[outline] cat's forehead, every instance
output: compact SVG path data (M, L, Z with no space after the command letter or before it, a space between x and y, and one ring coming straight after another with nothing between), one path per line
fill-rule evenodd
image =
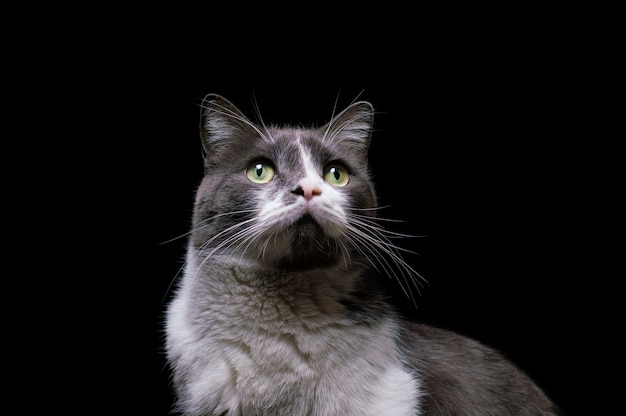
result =
M324 147L323 142L323 133L317 129L309 128L298 128L288 127L279 128L275 127L268 130L272 144L280 148L296 150L304 147L314 151L321 151Z

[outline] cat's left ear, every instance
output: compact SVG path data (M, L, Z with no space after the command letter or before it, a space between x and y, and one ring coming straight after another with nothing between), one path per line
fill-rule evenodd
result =
M336 116L325 126L326 132L325 136L328 140L338 143L347 143L360 149L366 154L370 144L374 118L374 109L371 103L364 101L360 101L352 104L345 109Z

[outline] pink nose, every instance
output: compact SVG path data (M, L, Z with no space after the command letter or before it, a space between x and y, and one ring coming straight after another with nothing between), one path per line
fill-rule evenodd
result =
M321 191L319 187L314 183L310 181L303 180L298 186L292 193L303 196L309 202L313 197L317 195L321 195Z

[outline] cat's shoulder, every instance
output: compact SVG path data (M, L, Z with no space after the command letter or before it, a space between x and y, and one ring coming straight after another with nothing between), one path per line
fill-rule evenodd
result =
M431 323L412 320L404 320L401 326L403 342L407 350L419 355L420 364L428 362L435 366L445 369L445 365L460 366L467 368L473 366L486 365L487 361L492 364L500 364L501 369L506 371L517 370L515 364L507 358L503 352L472 337L449 328Z
M406 320L402 326L402 337L405 362L420 376L424 390L429 393L424 397L424 406L428 414L468 414L465 409L485 409L487 414L552 415L558 415L558 410L547 396L518 365L497 349L466 335L447 328L423 322Z

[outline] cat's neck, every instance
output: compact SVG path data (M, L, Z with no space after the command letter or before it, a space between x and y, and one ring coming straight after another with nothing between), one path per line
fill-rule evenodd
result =
M186 273L186 283L183 287L193 304L200 307L195 309L204 313L210 312L213 317L222 316L232 323L251 319L259 325L274 326L291 322L300 326L309 322L314 322L316 326L332 320L343 320L349 312L346 302L362 278L358 271L348 271L340 265L325 268L295 271L264 267L257 262L226 256L216 256L204 261L192 257L188 262Z
M349 265L339 262L333 265L322 265L305 269L285 268L268 265L260 259L252 259L241 256L234 256L230 254L216 254L205 259L197 249L189 249L187 257L188 272L193 271L199 275L214 276L213 280L221 286L228 285L238 286L242 285L261 290L268 285L284 285L289 288L294 289L303 285L305 290L317 285L324 286L328 285L336 287L345 293L359 278L366 269L365 265L353 263Z

